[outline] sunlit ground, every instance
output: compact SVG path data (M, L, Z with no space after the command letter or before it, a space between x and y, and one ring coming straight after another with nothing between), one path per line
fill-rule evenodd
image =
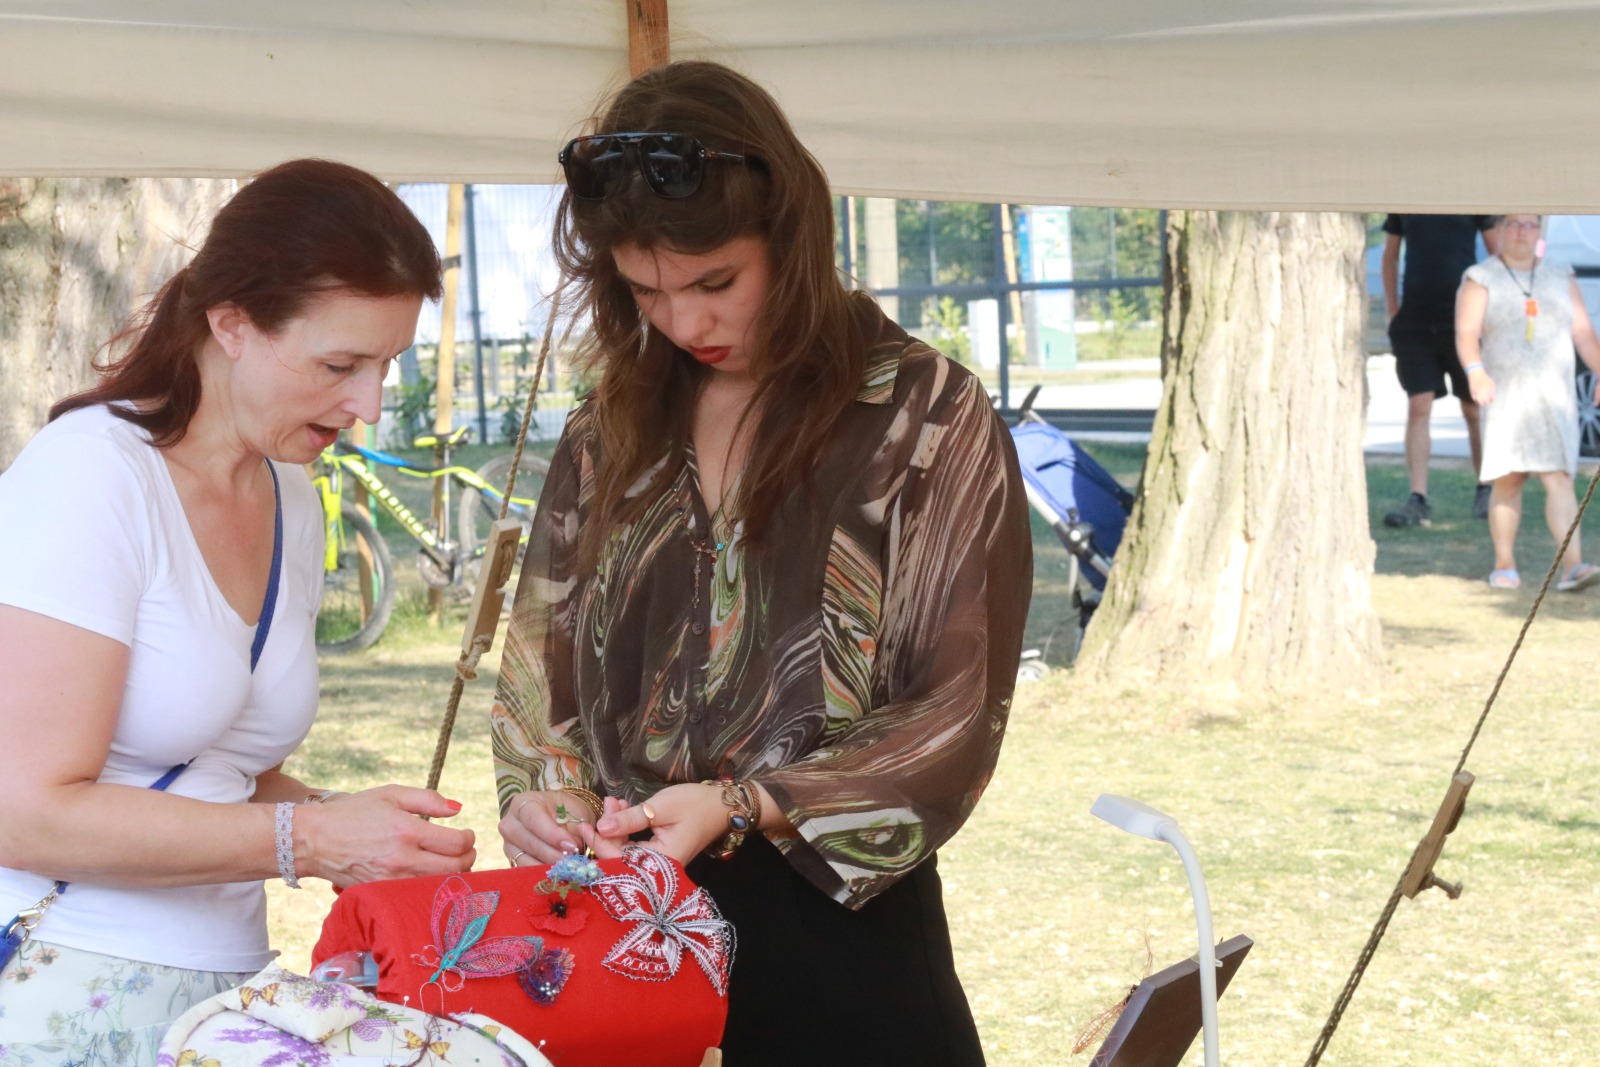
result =
M1078 1031L1146 972L1147 950L1157 969L1195 952L1187 881L1172 849L1116 831L1087 814L1094 796L1106 791L1134 795L1175 815L1199 852L1210 886L1218 938L1244 932L1257 943L1221 1004L1221 1045L1226 1064L1274 1067L1303 1062L1414 845L1425 831L1552 552L1533 489L1522 550L1525 591L1506 595L1487 589L1488 545L1484 524L1470 518L1471 480L1463 469L1436 472L1432 530L1386 531L1376 519L1404 494L1400 467L1378 460L1369 468L1380 573L1373 588L1388 658L1380 697L1358 697L1335 690L1292 704L1197 705L1181 694L1086 686L1064 668L1020 690L999 770L975 817L940 857L959 965L992 1064L1088 1062L1069 1053ZM1594 757L1598 591L1548 600L1468 765L1478 780L1438 871L1466 886L1457 902L1434 890L1402 904L1323 1062L1336 1065L1592 1063L1600 1038L1600 773ZM415 601L372 651L323 663L323 715L290 769L320 787L423 782L459 644L459 606L443 631L416 615ZM442 789L467 804L459 821L485 836L484 864L499 865L485 712L498 655L468 692ZM304 968L331 895L322 887L293 892L270 883L274 940L291 968ZM1064 554L1040 525L1036 597L1028 643L1043 648L1064 629ZM1096 449L1120 478L1137 477L1138 449Z

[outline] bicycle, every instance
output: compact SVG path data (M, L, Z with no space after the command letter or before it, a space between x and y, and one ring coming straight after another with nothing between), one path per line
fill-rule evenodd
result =
M346 475L373 498L419 546L418 567L427 586L439 589L473 584L491 525L498 518L513 455L497 456L475 471L450 464L449 454L470 432L465 426L442 439L433 434L417 437L413 447L439 449L443 460L439 467L422 467L386 452L339 441L322 453L313 480L322 500L326 538L323 599L317 622L316 645L320 654L340 654L368 648L380 637L394 610L396 595L394 562L389 548L370 517L342 494ZM444 479L444 515L450 516L450 488L460 488L453 539L413 513L375 473L376 467L389 467L401 475L425 480ZM524 453L506 516L520 520L525 543L549 463L541 458Z

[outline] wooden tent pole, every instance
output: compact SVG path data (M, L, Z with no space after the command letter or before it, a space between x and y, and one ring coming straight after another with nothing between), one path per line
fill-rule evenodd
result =
M450 434L453 424L453 403L455 391L455 335L457 296L459 286L465 194L465 185L452 183L449 188L445 237L443 286L440 335L436 365L436 410L433 430L436 437L442 440ZM441 540L448 540L445 492L447 479L438 477L434 482L432 522ZM437 624L442 620L443 590L430 587L428 594L429 617ZM434 457L435 467L443 464L443 449L436 445Z
M649 70L666 65L671 61L668 22L668 0L624 0L627 9L630 71L630 77L637 77Z

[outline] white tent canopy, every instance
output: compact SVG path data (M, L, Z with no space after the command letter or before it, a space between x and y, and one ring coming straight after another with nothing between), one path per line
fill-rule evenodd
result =
M673 58L718 58L771 87L840 191L885 196L1172 207L1600 212L1600 83L1600 1L1586 0L669 0ZM0 175L239 175L302 154L344 158L395 180L556 181L555 154L607 89L627 77L627 26L623 0L0 0Z

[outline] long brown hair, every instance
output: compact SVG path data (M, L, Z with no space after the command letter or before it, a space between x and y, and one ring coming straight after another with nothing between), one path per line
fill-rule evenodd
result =
M271 335L296 317L314 295L339 288L374 297L414 295L437 299L442 291L442 271L437 251L427 231L397 195L374 176L354 167L326 160L304 159L283 163L256 176L222 207L194 259L170 279L110 344L130 343L127 353L100 368L101 380L95 387L57 402L50 411L50 420L81 407L117 401L138 402L137 408L118 403L111 411L146 430L159 448L182 441L202 398L197 354L210 332L206 310L228 302L241 308L256 326Z
M650 493L630 495L629 490L668 451L681 455L687 443L698 385L708 371L646 323L613 259L613 249L628 245L694 255L709 253L737 237L763 237L770 257L770 285L751 337L758 388L749 410L756 419L749 460L732 503L750 547L760 549L779 505L797 487L809 487L813 463L835 422L856 394L865 367L866 345L835 266L833 205L825 173L799 141L772 96L748 78L718 64L693 60L649 71L621 89L589 132L661 131L692 135L712 150L745 154L748 164L709 162L700 190L684 199L661 199L636 176L615 186L602 200L580 200L565 192L556 215L555 254L593 328L581 357L599 378L591 398L601 458L591 520L584 531L584 561L592 566L610 529L635 517L674 475L674 464L664 464Z

